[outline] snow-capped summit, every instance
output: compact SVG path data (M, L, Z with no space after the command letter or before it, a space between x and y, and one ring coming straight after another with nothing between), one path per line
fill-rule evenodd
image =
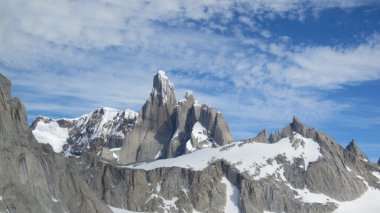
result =
M103 150L103 147L111 149L121 147L124 138L130 131L133 126L138 114L135 111L128 109L122 111L112 108L104 107L97 109L91 113L83 115L77 118L67 119L55 119L39 116L34 121L31 126L34 135L40 143L47 143L51 145L55 152L64 152L68 155L80 155L84 150L96 153L98 153Z

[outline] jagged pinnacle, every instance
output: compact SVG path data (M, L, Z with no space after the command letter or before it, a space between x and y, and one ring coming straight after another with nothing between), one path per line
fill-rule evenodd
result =
M362 152L358 146L355 140L353 138L350 143L347 145L346 150L352 153L357 157L361 157L362 158L367 159L367 158Z

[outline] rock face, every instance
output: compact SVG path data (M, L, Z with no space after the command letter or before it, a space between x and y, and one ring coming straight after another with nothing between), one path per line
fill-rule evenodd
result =
M26 116L24 108L20 101L16 98L11 98L10 94L10 82L0 74L0 181L0 212L110 212L110 210L103 202L98 199L96 195L81 178L73 170L66 161L64 157L53 152L52 148L48 145L38 143L26 123Z
M236 205L240 212L261 212L265 211L276 212L332 212L337 208L337 204L342 201L348 201L358 198L370 187L380 189L380 180L372 174L379 172L378 166L367 161L340 146L330 138L322 133L306 126L298 119L294 118L292 123L268 137L277 139L271 143L256 142L252 140L227 144L218 148L205 148L189 154L144 164L126 165L112 165L99 160L96 156L86 155L81 157L81 162L75 164L78 170L89 184L103 199L107 204L135 211L174 212L228 212L225 206ZM263 139L263 134L258 139Z
M153 88L149 98L144 105L141 110L131 133L127 136L120 153L120 163L127 163L148 161L160 158L162 159L174 157L199 149L212 146L216 147L222 145L232 142L232 137L228 126L221 113L206 105L199 105L191 92L187 92L183 100L177 103L174 91L174 86L163 71L158 71L153 80Z
M117 148L121 147L125 137L131 130L137 117L137 113L129 109L122 111L110 108L104 107L96 110L90 113L77 118L69 119L55 119L39 116L35 119L31 126L34 135L40 143L49 143L53 148L55 152L63 152L66 156L69 155L79 156L84 152L98 153L109 159L113 159L113 154L117 155Z

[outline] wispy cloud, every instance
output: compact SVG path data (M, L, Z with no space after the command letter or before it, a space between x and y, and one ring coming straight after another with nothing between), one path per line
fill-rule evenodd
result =
M330 8L344 9L377 3L373 1L306 1L300 0L280 1L232 1L228 0L216 1L123 1L119 0L73 1L14 1L4 1L0 10L0 71L13 80L14 85L30 111L74 115L102 106L139 109L149 94L153 75L156 69L166 69L178 89L177 96L181 97L188 88L194 90L199 101L213 105L224 113L235 130L245 135L263 127L273 128L287 122L294 113L311 122L327 120L351 105L326 98L325 93L349 85L380 78L380 38L376 33L360 41L355 45L329 46L316 44L312 46L304 44L293 43L291 38L284 35L277 35L260 26L257 21L281 17L302 21L310 11L316 14Z

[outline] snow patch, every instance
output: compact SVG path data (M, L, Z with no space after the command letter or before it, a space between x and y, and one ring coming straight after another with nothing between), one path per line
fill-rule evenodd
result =
M167 200L163 198L162 197L164 205L164 207L163 205L164 211L165 213L169 213L172 212L172 208L177 209L178 209L178 208L175 203L179 198L175 197L174 196L171 200Z
M380 172L371 172L373 176L374 175L377 179L378 177L379 181L380 182Z
M236 186L233 185L227 178L223 176L221 182L225 184L226 186L226 205L224 211L225 212L240 212L239 207L240 193Z
M356 175L356 177L362 180L365 180L362 176L358 175Z
M119 148L113 148L109 149L110 152L114 152L122 150L121 149L121 147L117 147Z
M350 172L353 171L347 166L346 165L346 169Z
M138 115L138 113L134 111L129 109L125 109L124 112L124 119L135 119Z
M156 155L154 159L157 159L161 157L162 155L162 153L160 149L159 151Z
M192 132L193 133L191 133L194 138L199 142L203 141L207 141L208 140L207 131L205 127L199 122L196 122L193 127Z
M50 144L55 152L58 153L62 152L62 146L66 144L67 142L68 134L68 130L69 129L60 127L55 121L53 121L48 123L42 122L38 122L36 126L35 130L32 131L35 137L39 143L48 144Z
M56 199L52 196L51 199L52 197L52 201L56 203L56 202L60 202L60 201Z
M157 184L156 189L156 190L158 194L161 190L161 182Z
M176 139L179 135L179 131L180 132L178 128L172 138L172 141L175 137Z
M113 159L117 161L119 160L119 156L114 152L112 154Z
M186 143L186 150L190 152L192 152L196 150L196 147L195 149L191 143L191 140L188 140Z
M296 191L298 195L295 196L296 199L300 199L305 203L319 203L326 204L329 202L339 203L338 201L325 195L326 194L314 193L310 191L306 188L302 189L298 189L294 188L288 183L286 185L294 191Z

